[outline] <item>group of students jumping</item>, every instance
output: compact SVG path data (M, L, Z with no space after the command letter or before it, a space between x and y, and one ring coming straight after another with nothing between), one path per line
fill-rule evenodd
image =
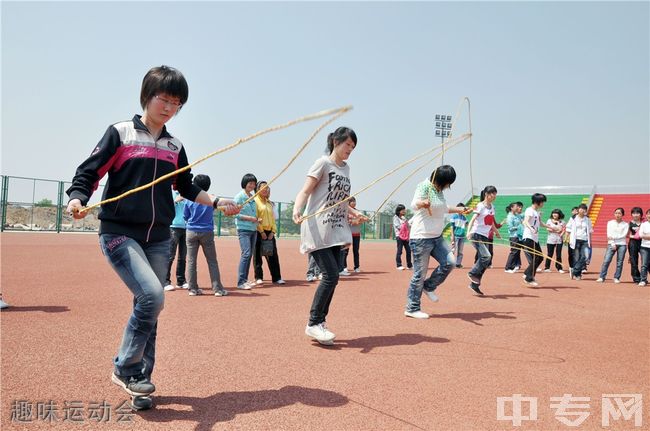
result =
M151 378L154 367L158 317L164 305L164 286L170 285L170 225L176 213L171 187L192 204L184 204L184 220L198 222L212 218L212 210L218 208L227 216L239 215L238 231L241 248L250 252L257 237L271 236L267 229L258 230L259 216L250 209L252 192L259 184L253 177L242 178L242 193L233 200L208 194L209 180L201 182L200 175L193 179L183 143L167 131L165 124L179 112L188 99L188 84L179 70L166 66L149 69L141 83L140 101L144 114L110 125L89 156L78 168L67 193L69 197L67 212L78 220L88 214L84 209L103 176L108 175L103 198L108 199L161 178L159 184L101 206L99 240L102 253L133 295L133 308L113 363L112 381L132 396L133 409L148 409L154 405L150 395L156 390ZM308 171L304 184L296 196L292 217L301 230L300 252L310 254L322 275L314 294L304 333L324 346L334 344L335 336L326 321L341 271L341 250L353 242L349 215L358 213L348 205L351 190L350 169L347 161L357 145L357 135L351 128L340 127L328 135L326 154L316 160ZM473 214L467 228L467 237L478 252L478 259L468 274L471 290L480 295L482 278L491 261L491 254L488 249L490 232L498 235L494 222L494 200L498 191L492 186L485 187L483 200L473 210L462 206L448 206L443 193L457 179L453 166L443 165L418 184L411 205L415 213L411 220L408 244L413 254L413 273L407 291L406 316L416 318L430 317L419 308L423 290L432 301L438 301L436 291L457 264L453 250L442 236L446 213ZM539 210L547 199L544 195L535 194L522 222L524 226L523 243L537 253L526 253L530 264L525 273L526 283L534 286L536 269L541 261L538 234L539 228L549 228L540 222ZM251 260L240 261L238 288L251 287L246 275ZM188 285L190 292L198 291L192 268ZM427 277L430 256L440 265ZM203 237L214 236L211 232L195 240L186 239L196 250ZM223 293L221 284L213 279L215 294ZM573 234L576 249L582 247L579 233ZM246 229L246 221L255 227ZM581 276L576 263L576 276Z

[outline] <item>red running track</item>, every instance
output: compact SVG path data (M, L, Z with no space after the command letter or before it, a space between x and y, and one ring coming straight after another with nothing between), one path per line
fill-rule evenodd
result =
M595 250L591 271L581 283L559 273L538 274L539 289L524 288L520 274L503 273L506 248L496 247L495 268L487 272L482 286L487 296L475 297L467 287L466 269L455 270L439 290L440 302L435 304L423 297L423 310L434 315L428 320L414 320L402 316L410 271L395 271L393 242L361 242L362 272L340 281L327 321L338 337L334 347L320 347L303 334L315 285L304 281L306 258L297 252L297 240L281 240L279 246L285 287L265 285L249 292L233 291L239 251L235 238L218 238L217 245L223 281L232 294L227 297L189 297L186 291L168 292L160 320L157 349L155 410L122 416L116 407L128 397L109 380L114 355L131 308L131 296L102 257L95 234L0 234L2 292L12 308L1 311L1 429L140 430L483 430L513 429L512 420L497 420L497 397L528 396L538 399L538 417L516 428L544 430L570 429L558 420L549 398L566 394L590 398L587 419L577 429L602 429L602 394L642 394L644 404L641 428L634 428L634 418L611 420L609 429L649 429L650 391L649 305L650 289L631 284L627 266L621 285L594 283L603 250ZM37 416L36 403L51 402L57 418L49 422ZM199 283L209 293L206 265L200 262ZM98 416L94 403L107 402L110 418ZM29 405L33 405L32 422L19 423L17 419L26 420Z

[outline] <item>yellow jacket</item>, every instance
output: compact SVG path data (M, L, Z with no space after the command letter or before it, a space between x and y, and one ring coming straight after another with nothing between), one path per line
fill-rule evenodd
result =
M260 196L256 196L254 200L256 204L257 210L257 217L262 219L261 223L258 222L257 231L261 232L266 231L271 231L276 235L276 224L274 215L273 210L273 206L271 202L267 200L263 200Z

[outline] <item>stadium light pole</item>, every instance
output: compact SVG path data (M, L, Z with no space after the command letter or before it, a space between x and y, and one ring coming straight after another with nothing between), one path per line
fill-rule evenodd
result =
M444 164L444 144L445 138L451 137L452 121L452 116L445 114L435 114L435 136L441 138L442 150L441 164Z

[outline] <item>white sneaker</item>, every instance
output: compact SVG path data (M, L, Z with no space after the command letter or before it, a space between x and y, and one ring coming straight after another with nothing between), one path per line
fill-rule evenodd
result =
M646 286L646 282L641 281L641 282L638 283L638 287L639 286L643 287Z
M544 271L545 273L549 273L552 271L549 269L545 269Z
M318 280L322 280L323 276L321 272L317 277Z
M561 269L559 270L558 271L558 272L563 274L564 273L566 272L562 269Z
M411 312L409 311L405 311L404 314L405 316L417 319L427 319L430 317L429 314L423 312L418 310L418 311Z
M620 280L615 278L614 277L613 281L615 284L619 284L620 282Z
M256 285L261 285L263 284L263 280L261 279L257 279L255 282Z
M9 304L8 304L1 299L0 300L0 309L4 309L10 307Z
M187 283L185 283L181 285L178 285L175 287L185 289L189 289L189 284Z
M341 276L347 276L351 275L345 267L339 274Z
M596 282L601 283L605 282L604 281L604 279L602 278L598 278L596 281Z
M313 275L309 275L306 277L306 281L311 282L315 281L316 279L317 278Z
M336 335L329 331L324 323L319 324L310 326L306 326L305 330L305 334L310 337L314 339L319 343L323 345L332 345Z
M584 269L580 272L583 274L587 273L587 271L588 270Z
M514 269L510 269L508 270L504 270L504 272L512 274L516 272L515 271Z
M361 272L359 268L355 268L357 269L354 269L355 274L356 273L360 273Z
M524 283L528 286L533 287L537 287L540 285L535 281L525 281L524 279Z
M275 284L282 285L286 284L286 282L282 279L280 279L276 281Z
M401 271L405 269L403 266L399 266L398 268L397 266L397 270Z
M164 291L174 291L175 289L175 288L172 284L168 284L164 286Z
M435 294L435 291L424 291L428 298L433 302L437 302L439 301L439 297Z
M251 290L252 288L252 287L249 282L247 282L245 283L237 286L237 289L244 290Z

